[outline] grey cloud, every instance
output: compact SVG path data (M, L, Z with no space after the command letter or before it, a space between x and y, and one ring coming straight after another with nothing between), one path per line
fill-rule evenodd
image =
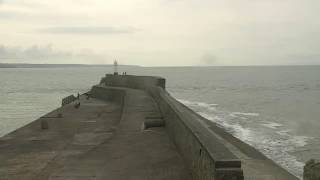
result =
M1 60L20 59L30 59L34 60L47 58L48 57L55 57L53 58L66 57L71 55L69 53L53 51L50 45L41 47L42 46L34 46L26 48L16 47L10 47L2 45L0 47L0 58Z
M122 27L102 26L61 26L59 27L51 27L42 29L39 31L43 33L58 34L128 34L133 33L137 30L135 28L131 27Z
M63 63L67 60L69 62L73 62L71 61L86 63L86 62L95 63L105 63L105 56L99 55L94 53L87 50L84 50L78 53L69 52L65 51L58 51L53 49L51 45L41 46L36 45L29 47L25 48L17 47L11 47L0 45L0 63L22 63L26 62L41 63Z

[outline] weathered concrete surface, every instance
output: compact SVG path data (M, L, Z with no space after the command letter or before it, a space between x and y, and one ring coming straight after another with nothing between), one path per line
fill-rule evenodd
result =
M44 117L48 123L48 129L45 130L41 129L41 119L34 122L7 135L0 139L0 180L87 180L96 180L109 179L114 180L171 179L190 179L190 174L174 145L170 140L163 127L142 130L142 126L145 117L152 115L159 114L154 102L151 97L141 90L125 89L124 107L120 101L103 101L93 98L87 99L81 95L80 101L81 105L78 109L73 108L74 102L48 114ZM57 114L61 112L63 114L63 118L57 118Z
M197 115L192 111L188 109L174 99L166 92L162 88L156 89L149 89L150 92L156 100L163 115L165 122L167 131L171 138L178 148L192 171L193 179L210 180L227 180L231 179L236 180L243 180L243 175L241 167L241 161L222 143L221 139L213 134L204 124L197 120Z

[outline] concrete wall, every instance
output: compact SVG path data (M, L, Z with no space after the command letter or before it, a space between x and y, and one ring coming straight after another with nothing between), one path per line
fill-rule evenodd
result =
M159 87L150 90L150 92L157 102L164 117L166 123L166 127L170 136L180 151L192 170L194 179L209 180L207 179L224 180L234 179L237 180L243 179L243 175L241 167L241 161L237 159L235 155L228 150L220 139L213 134L211 130L208 129L201 118L201 117L169 95L166 91Z
M165 88L165 79L163 78L158 77L142 76L122 75L117 75L105 74L107 75L103 78L101 80L100 84L104 84L108 86L127 87L138 89L146 89L150 87L154 87L158 86L163 88L164 90Z
M157 103L165 121L167 131L173 141L189 166L192 172L193 179L200 180L243 180L243 173L241 167L241 161L223 145L223 141L207 128L200 116L173 98L169 94L165 89L165 81L163 78L139 76L119 76L108 75L101 80L101 85L127 87L141 89L145 90L150 93Z
M74 95L70 95L62 99L62 106L69 104L77 99Z
M116 102L122 104L124 100L125 92L125 91L118 88L106 88L102 86L93 86L89 93L90 95L90 97L97 98L106 101L111 101Z

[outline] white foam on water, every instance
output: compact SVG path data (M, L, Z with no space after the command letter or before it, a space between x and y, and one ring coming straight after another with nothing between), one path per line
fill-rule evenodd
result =
M291 131L289 130L282 130L275 132L280 135L289 135L287 134Z
M272 122L266 122L268 123L263 123L262 125L269 128L274 129L276 129L283 126L283 125L278 123Z
M237 118L238 116L236 114L230 113L229 115L234 118Z
M229 114L234 117L239 116L259 116L260 114L259 113L255 113L241 112L233 112Z
M237 137L241 139L245 139L247 140L252 138L251 135L252 133L250 129L242 127L240 124L234 123L232 124L225 121L221 118L217 117L219 116L214 116L206 114L207 113L198 112L199 114L207 119L219 124L220 125L224 128L230 133L231 133Z
M313 138L305 136L291 136L290 140L289 138L289 143L295 145L297 147L302 147L306 146L311 139L313 139Z
M184 104L188 106L192 106L190 107L195 106L202 107L212 111L215 111L217 106L218 106L218 104L212 103L207 103L194 101L190 101L181 99L176 99L179 101Z
M303 169L304 163L297 160L297 158L289 152L294 152L297 148L305 146L311 138L304 136L299 136L292 134L290 129L283 129L284 125L279 123L274 122L254 121L246 121L249 117L253 118L261 115L257 113L231 112L228 112L218 109L215 105L213 109L211 104L200 102L196 102L181 100L180 101L194 110L202 116L216 123L230 133L241 140L251 145L263 153L268 157L283 167L296 176L302 179ZM243 126L241 122L247 122Z

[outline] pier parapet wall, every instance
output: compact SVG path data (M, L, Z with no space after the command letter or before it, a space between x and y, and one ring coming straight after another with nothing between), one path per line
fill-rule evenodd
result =
M160 110L165 121L165 126L169 135L188 165L192 172L193 179L210 180L244 180L243 173L241 167L241 161L227 148L223 139L222 139L216 134L208 129L201 117L190 109L173 98L165 89L165 79L158 77L124 75L106 75L101 81L100 86L109 86L133 88L147 91L154 99L157 103Z
M165 89L165 79L160 77L144 76L123 75L118 75L106 74L106 76L105 77L101 79L100 84L103 84L107 86L125 87L137 89L142 89L146 90L152 87L160 87L164 89Z
M70 95L62 99L62 106L64 106L71 103L72 102L76 100L76 97L74 95Z
M89 96L92 97L104 100L105 101L109 101L116 102L122 104L124 99L125 93L125 91L123 90L112 88L104 88L100 86L93 86L90 92Z

